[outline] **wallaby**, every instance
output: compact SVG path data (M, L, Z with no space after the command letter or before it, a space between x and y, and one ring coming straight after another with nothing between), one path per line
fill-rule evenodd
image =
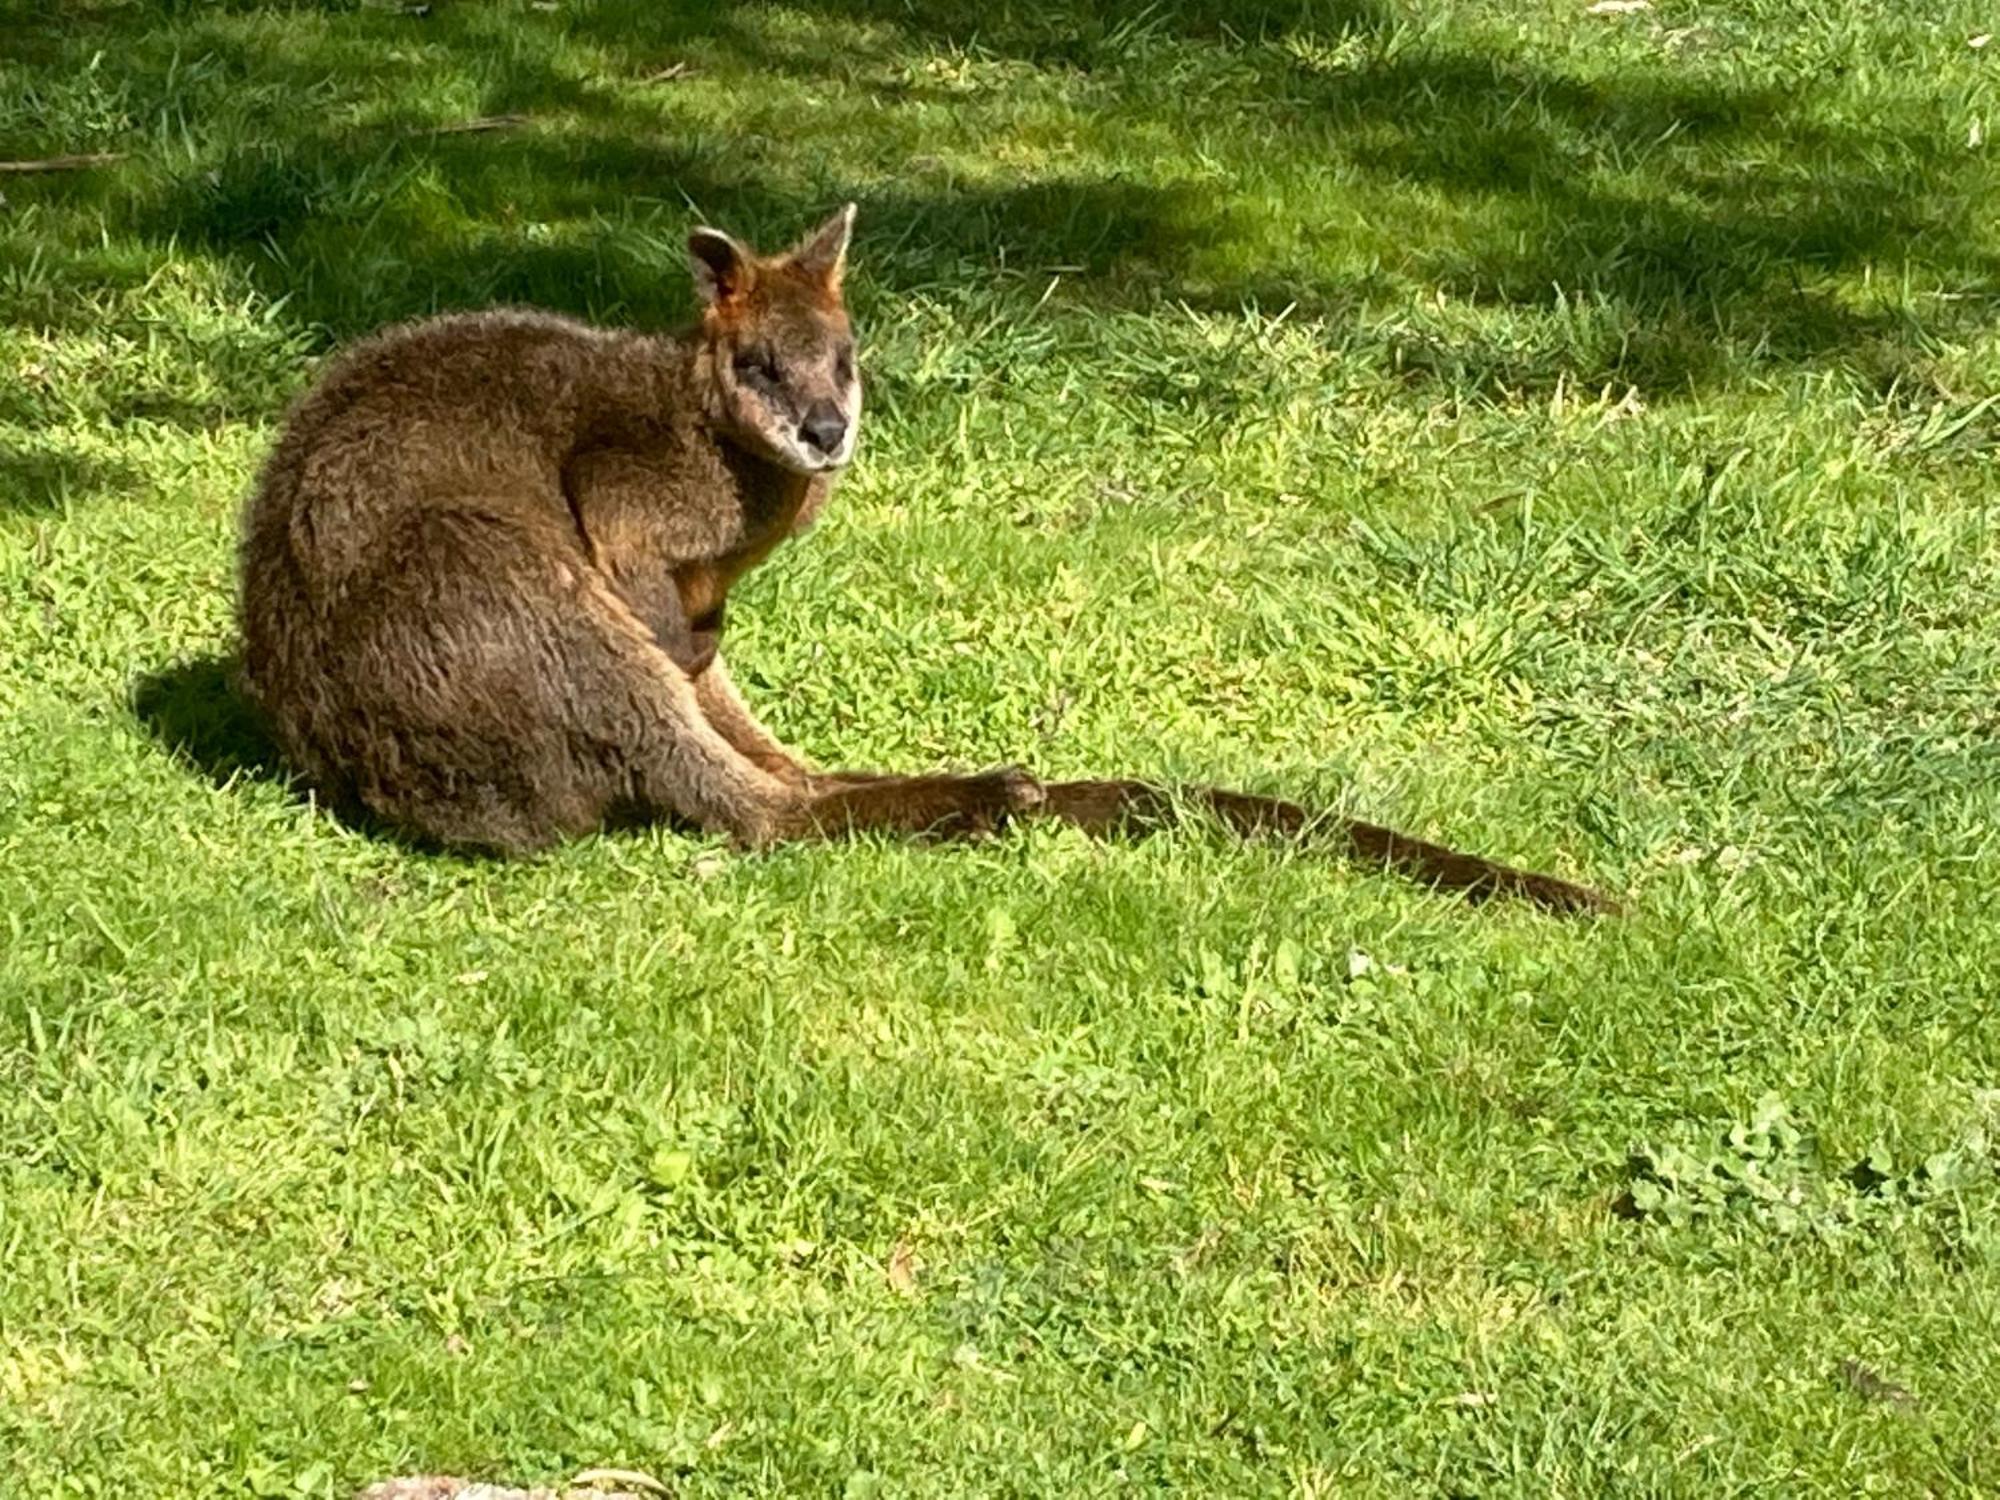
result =
M678 817L752 845L864 829L953 837L977 835L1037 809L1097 831L1162 821L1175 805L1162 791L1131 781L1043 785L1017 767L965 775L818 774L777 742L739 697L718 651L728 591L739 576L812 521L854 450L863 397L841 287L853 217L851 204L786 253L765 258L718 229L697 228L688 241L702 312L693 328L670 337L606 331L546 313L507 311L441 316L379 333L338 356L293 410L246 510L240 577L244 688L270 720L285 758L320 794L430 843L505 853L527 852L618 820ZM1338 820L1356 850L1442 884L1475 891L1516 890L1558 908L1602 905L1593 892ZM1301 833L1314 821L1292 804L1205 789L1194 794L1235 826Z
M247 509L241 583L245 689L270 719L284 755L312 786L405 832L445 845L522 853L626 817L680 816L753 845L851 827L964 835L992 828L1042 797L1025 772L877 779L814 776L767 733L740 699L717 652L727 592L737 577L814 516L853 449L862 396L841 286L852 206L785 255L764 259L715 229L695 231L689 245L706 308L696 328L672 338L613 333L532 311L446 316L390 330L341 355L294 410Z

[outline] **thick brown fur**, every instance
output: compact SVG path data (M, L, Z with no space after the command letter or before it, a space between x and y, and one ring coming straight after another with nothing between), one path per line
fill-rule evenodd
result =
M684 819L752 844L866 829L969 837L1036 810L1096 833L1156 826L1174 816L1176 798L1137 781L1069 782L1046 788L1015 768L964 777L816 773L768 734L736 692L719 653L727 596L736 579L812 521L853 449L862 399L841 287L852 205L789 252L765 258L716 230L697 229L688 244L705 309L695 327L670 337L606 331L545 313L513 311L448 316L387 330L338 356L293 411L246 511L240 572L245 688L270 719L285 758L319 793L420 839L448 846L517 854L631 817ZM1350 820L1316 817L1278 800L1200 788L1185 795L1237 829L1303 836L1332 828L1351 853L1473 895L1511 891L1562 911L1609 908L1595 893Z
M737 695L717 651L727 594L737 577L811 520L852 449L861 396L840 286L851 208L786 255L764 259L717 231L697 230L689 244L707 306L695 328L667 338L601 331L549 314L509 311L444 317L386 331L339 356L294 411L247 510L240 576L245 688L269 717L286 759L321 793L426 841L513 854L631 816L683 818L754 844L864 827L949 835L985 831L1040 800L1034 780L1019 772L895 779L816 777L766 732Z

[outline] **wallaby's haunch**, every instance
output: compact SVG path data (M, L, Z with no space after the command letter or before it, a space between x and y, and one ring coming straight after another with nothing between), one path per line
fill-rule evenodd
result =
M703 313L691 331L666 337L610 332L532 311L446 316L386 331L340 355L294 410L246 511L241 584L245 688L270 719L285 757L321 794L437 844L514 853L628 818L682 817L752 845L859 829L967 837L1037 810L1097 831L1162 822L1174 805L1161 791L1132 781L1040 784L1020 769L957 777L814 773L774 740L739 698L717 651L731 584L814 517L854 449L862 396L841 288L852 205L787 253L764 258L718 230L696 229L689 242ZM1595 893L1344 820L1313 819L1292 804L1204 788L1193 795L1232 825L1298 835L1331 826L1360 854L1454 889L1517 892L1561 909L1604 907Z

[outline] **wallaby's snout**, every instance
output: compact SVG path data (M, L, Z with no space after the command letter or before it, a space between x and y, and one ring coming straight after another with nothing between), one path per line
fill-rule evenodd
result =
M847 419L833 402L819 399L812 404L799 428L800 441L810 449L830 460L835 460L842 455L848 431Z

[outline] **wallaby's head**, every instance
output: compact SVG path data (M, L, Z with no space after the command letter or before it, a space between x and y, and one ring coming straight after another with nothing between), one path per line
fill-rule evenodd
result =
M712 413L731 438L800 474L839 468L852 457L860 415L861 393L852 333L840 291L854 208L850 203L795 247L777 256L761 256L722 231L704 227L694 230L688 242L697 286L705 302L700 334L710 356Z

